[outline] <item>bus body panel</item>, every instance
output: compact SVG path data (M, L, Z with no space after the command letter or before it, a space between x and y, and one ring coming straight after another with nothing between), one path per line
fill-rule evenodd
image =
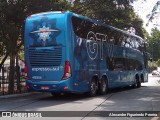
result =
M72 86L69 84L71 80L69 79L62 81L62 78L64 74L65 61L69 60L69 56L67 52L68 51L68 47L66 43L67 39L66 32L66 25L65 18L66 20L66 15L61 13L54 13L50 14L49 12L48 14L44 13L46 14L41 14L30 16L28 17L26 21L25 38L25 57L26 63L28 68L29 80L27 80L27 84L35 90L39 91L43 91L46 86L46 91L54 91L55 87L57 89L61 89L60 84L64 84L63 87L66 85L67 86L72 90Z
M107 76L108 88L122 87L136 84L135 83L135 77L137 74L144 77L144 82L148 81L147 76L147 71L145 70L144 57L140 51L123 45L114 45L109 39L108 35L98 32L93 31L92 29L86 32L86 31L81 30L85 33L85 37L78 36L74 27L74 24L80 23L78 22L74 23L72 18L75 17L86 20L90 21L92 20L85 17L80 16L70 12L58 13L49 13L34 15L26 19L25 40L25 55L26 63L28 67L28 72L30 79L27 80L27 85L32 89L37 91L60 92L73 92L80 93L89 92L90 88L89 86L91 81L94 76L100 81L102 77ZM62 79L64 75L66 61L69 61L70 65L71 73L71 77L64 80ZM107 32L113 32L112 28L106 26ZM91 21L93 22L97 25L96 21ZM122 34L124 32L118 31ZM77 30L81 28L77 28Z

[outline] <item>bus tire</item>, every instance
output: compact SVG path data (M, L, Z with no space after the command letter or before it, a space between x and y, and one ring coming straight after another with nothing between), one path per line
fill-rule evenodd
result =
M135 82L134 87L139 88L141 87L141 82L138 76L135 77Z
M141 76L141 83L144 83L144 77L142 73Z
M97 90L98 86L97 88L97 83L95 79L93 78L90 83L90 87L89 85L90 90L88 94L90 95L88 96L92 96L91 97L96 95L97 94Z
M102 77L101 81L100 81L98 89L98 93L102 95L106 94L107 90L108 92L108 88L107 79L103 77Z
M137 82L137 88L140 88L141 86L141 81L139 79Z

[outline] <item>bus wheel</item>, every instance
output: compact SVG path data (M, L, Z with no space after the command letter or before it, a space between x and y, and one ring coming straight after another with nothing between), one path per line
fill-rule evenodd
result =
M141 81L139 79L137 82L137 88L140 88L141 86Z
M108 87L106 78L103 77L101 80L100 84L99 82L99 86L98 90L99 94L103 95L104 93L105 95L108 90Z
M135 78L136 80L135 79L136 82L134 86L138 88L142 87L141 86L141 82L139 78L139 77L136 76Z
M89 96L95 96L97 93L97 84L95 79L92 79L90 83L90 87Z

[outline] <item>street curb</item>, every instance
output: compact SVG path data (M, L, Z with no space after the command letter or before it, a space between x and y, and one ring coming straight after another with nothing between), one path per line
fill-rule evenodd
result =
M27 93L23 93L17 94L6 95L0 96L0 99L12 98L17 97L21 97L33 94L41 94L41 92L31 92Z

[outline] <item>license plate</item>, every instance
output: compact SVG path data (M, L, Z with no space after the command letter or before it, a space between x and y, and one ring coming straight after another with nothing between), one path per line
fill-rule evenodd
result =
M42 86L41 89L44 90L49 90L49 86Z

